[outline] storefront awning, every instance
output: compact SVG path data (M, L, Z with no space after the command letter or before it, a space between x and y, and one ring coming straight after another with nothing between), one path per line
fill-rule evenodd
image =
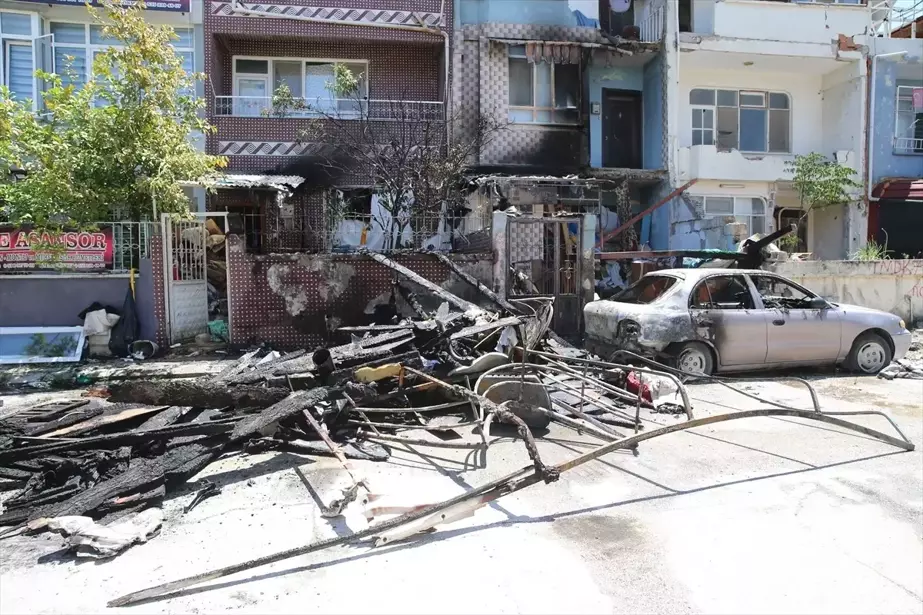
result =
M599 43L562 41L521 40L515 39L490 39L496 42L512 46L525 46L527 59L532 63L567 64L579 64L582 49L615 49L612 45Z
M923 201L923 179L914 180L908 179L884 180L875 186L872 192L872 196L881 199Z
M207 178L198 181L180 182L183 186L201 186L219 189L242 188L260 188L288 192L305 182L305 178L293 175L268 175L246 174L224 174L213 177Z

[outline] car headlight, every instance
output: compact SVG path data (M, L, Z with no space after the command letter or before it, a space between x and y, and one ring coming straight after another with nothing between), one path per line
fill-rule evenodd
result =
M899 328L903 330L904 329L906 329L905 322L902 318L900 321L899 319Z

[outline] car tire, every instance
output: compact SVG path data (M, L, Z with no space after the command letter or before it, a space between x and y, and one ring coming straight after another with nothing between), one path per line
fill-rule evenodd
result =
M889 364L893 357L890 345L882 336L871 332L867 332L862 334L855 339L846 361L846 367L851 371L869 375L876 374Z
M681 344L675 354L676 359L676 368L688 375L712 375L714 371L714 358L710 349L706 344L699 342L691 341Z

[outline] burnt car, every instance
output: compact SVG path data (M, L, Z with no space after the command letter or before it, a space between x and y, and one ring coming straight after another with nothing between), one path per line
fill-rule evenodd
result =
M902 358L911 344L911 335L900 318L892 314L863 307L830 302L791 280L767 271L738 269L672 269L649 273L620 293L606 300L593 301L584 307L587 348L603 357L613 357L617 351L627 350L673 364L685 372L700 374L830 364L840 364L860 373L875 374L895 359Z

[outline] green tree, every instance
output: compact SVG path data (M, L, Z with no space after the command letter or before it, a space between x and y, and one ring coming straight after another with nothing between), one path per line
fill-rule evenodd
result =
M87 224L98 221L139 219L157 212L188 213L188 202L179 182L207 177L226 163L223 158L202 154L189 137L197 132L203 137L214 130L200 114L205 102L194 96L194 82L202 75L188 75L170 42L177 37L170 27L154 25L146 21L144 3L123 7L119 1L103 0L103 10L90 9L95 21L103 26L104 35L120 43L97 55L86 83L80 89L63 83L60 75L38 72L45 85L38 115L33 113L31 101L13 100L8 89L0 88L0 216L15 224L30 223L38 227ZM13 181L8 169L25 170L24 178Z
M849 167L827 159L821 154L815 152L807 155L796 155L794 160L786 163L787 170L793 174L792 184L799 197L802 214L797 223L799 227L812 210L846 204L855 199L852 191L862 186L852 178L856 172ZM799 233L792 233L778 242L783 249L792 250L799 244Z

